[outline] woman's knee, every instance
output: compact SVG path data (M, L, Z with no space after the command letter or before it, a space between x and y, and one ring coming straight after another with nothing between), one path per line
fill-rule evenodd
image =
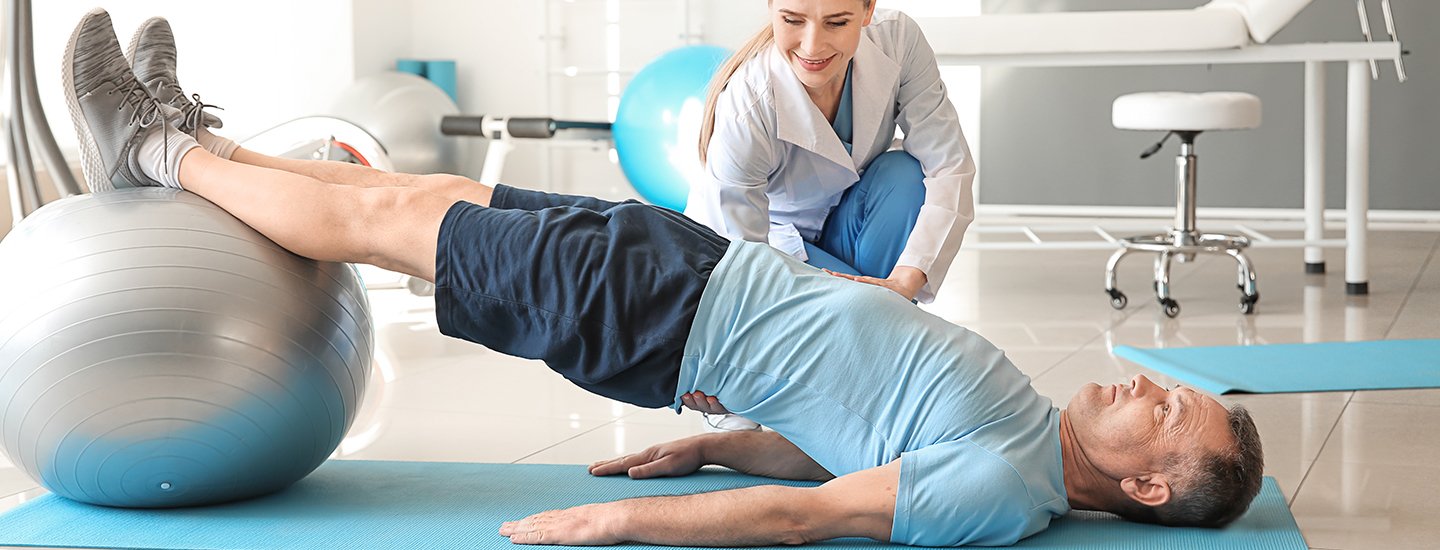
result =
M871 183L874 187L871 192L880 191L886 203L897 203L912 208L917 211L924 201L925 193L923 168L918 160L907 152L900 150L886 152L875 158L868 167L863 179Z
M881 154L872 161L868 168L872 170L877 169L888 172L923 174L921 163L911 154L903 150L892 150Z

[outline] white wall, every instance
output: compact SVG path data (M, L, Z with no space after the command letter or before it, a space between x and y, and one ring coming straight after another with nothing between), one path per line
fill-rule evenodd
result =
M225 108L217 113L225 120L225 135L247 136L284 121L318 111L353 79L349 0L312 0L300 3L280 0L250 0L246 2L202 2L171 0L130 0L98 3L111 14L122 48L127 46L135 27L151 15L167 16L174 28L179 52L179 78L187 91L200 93L205 101ZM43 105L61 147L73 154L75 139L61 88L60 68L64 49L77 20L97 4L96 0L41 0L33 2L35 68Z

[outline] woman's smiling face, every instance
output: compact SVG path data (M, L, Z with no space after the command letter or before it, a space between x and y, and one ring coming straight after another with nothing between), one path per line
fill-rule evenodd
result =
M771 0L771 8L776 47L785 55L787 62L806 88L821 89L841 86L849 63L854 56L859 44L862 28L869 23L873 14L874 1L856 0Z

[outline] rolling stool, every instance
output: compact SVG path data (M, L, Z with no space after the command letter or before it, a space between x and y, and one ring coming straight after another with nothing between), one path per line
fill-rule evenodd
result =
M1172 318L1179 314L1180 306L1170 295L1170 267L1172 258L1184 262L1192 261L1197 253L1224 253L1238 262L1238 286L1243 294L1238 305L1244 314L1253 313L1258 297L1255 270L1243 250L1251 244L1245 236L1201 233L1195 227L1197 172L1198 158L1195 153L1195 138L1204 131L1249 129L1257 127L1261 120L1261 101L1252 94L1235 92L1185 93L1177 92L1156 92L1123 95L1114 101L1112 113L1113 126L1126 130L1168 131L1161 140L1141 154L1142 160L1158 152L1168 138L1173 134L1181 139L1181 148L1176 160L1176 187L1177 205L1174 226L1166 233L1120 239L1121 248L1112 255L1107 263L1105 289L1115 309L1123 309L1128 303L1127 296L1116 288L1116 268L1123 258L1134 251L1158 252L1154 269L1156 295L1165 315Z

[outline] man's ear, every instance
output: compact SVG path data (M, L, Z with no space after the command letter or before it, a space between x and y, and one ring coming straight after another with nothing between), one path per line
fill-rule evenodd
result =
M1163 474L1156 473L1142 476L1124 478L1120 483L1122 491L1131 499L1141 504L1151 507L1156 507L1167 503L1172 495L1168 481Z

